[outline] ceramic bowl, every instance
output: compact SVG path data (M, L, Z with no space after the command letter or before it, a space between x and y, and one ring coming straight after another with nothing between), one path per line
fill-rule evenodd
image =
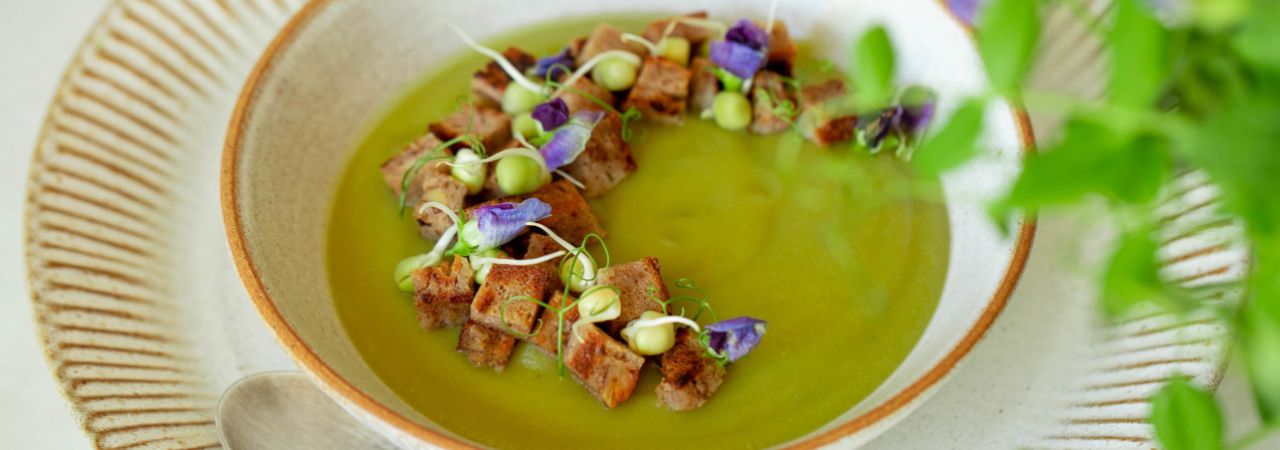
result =
M459 41L425 24L437 17L448 17L481 39L514 27L555 20L569 11L578 14L637 12L656 14L706 9L715 17L765 17L769 1L706 1L654 0L646 2L525 0L517 4L496 0L474 0L463 3L438 0L315 0L294 17L263 56L244 89L230 127L223 161L222 194L224 219L238 270L257 308L288 352L338 402L378 431L411 448L470 446L470 442L436 425L402 401L366 366L339 322L328 287L325 246L329 208L341 174L361 139L389 104L440 61L464 49ZM1003 190L1019 170L1021 155L1033 140L1026 118L1005 104L992 103L983 137L993 150L943 178L950 219L950 262L939 306L918 344L895 372L866 399L820 429L786 445L801 447L863 443L895 423L933 393L997 318L1018 278L1035 228L1030 221L1014 224L1012 236L1000 233L986 217L986 202ZM943 116L967 95L983 91L985 80L969 31L940 3L929 0L783 1L778 12L795 35L815 43L816 51L841 61L849 43L870 26L883 23L896 43L900 80L937 88Z

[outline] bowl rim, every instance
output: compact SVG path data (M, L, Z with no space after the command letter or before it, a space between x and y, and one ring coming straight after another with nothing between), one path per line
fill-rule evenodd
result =
M239 188L236 179L246 117L259 98L259 86L283 50L292 44L299 31L324 8L333 4L334 0L309 0L288 21L259 58L240 93L230 120L223 150L219 187L224 225L235 266L255 308L293 360L348 402L401 431L433 445L454 449L480 448L457 436L429 428L396 412L358 388L328 365L296 332L276 307L260 277L258 269L250 255L239 210ZM945 356L909 385L866 412L830 428L785 444L787 448L808 449L821 447L866 429L902 411L904 407L924 398L924 394L946 377L982 338L1003 310L1022 275L1035 234L1037 218L1029 214L1022 218L1010 261L998 287L974 324ZM1035 150L1034 132L1026 111L1014 105L1012 113L1022 145L1021 154L1024 158ZM934 0L973 40L975 29L957 16L946 0Z

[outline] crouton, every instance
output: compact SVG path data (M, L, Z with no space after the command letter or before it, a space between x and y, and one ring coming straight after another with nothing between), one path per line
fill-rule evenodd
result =
M646 56L648 52L646 47L637 43L624 42L621 37L622 31L612 25L601 23L595 27L575 59L576 65L581 66L595 56L610 50L621 50L630 52L641 57Z
M572 297L565 297L562 292L555 292L548 303L551 308L543 309L540 320L541 324L536 334L529 338L528 341L553 357L557 357L557 333L560 337L560 344L567 344L567 339L574 323L578 320L579 316L576 306L565 310L563 328L560 327L559 316L556 310L565 304L571 304L576 300Z
M475 293L473 285L474 272L467 258L455 256L451 262L419 269L411 273L414 287L414 304L417 310L421 328L428 330L462 325L468 318L472 299Z
M501 331L473 321L468 321L463 324L457 347L457 351L464 354L472 365L476 367L490 367L498 371L502 371L508 362L514 350L516 339Z
M400 153L384 162L380 167L385 182L397 198L401 195L403 178L404 174L413 166L418 159L437 149L442 142L433 133L427 133L404 148ZM406 198L406 205L416 205L421 196L422 192L422 183L427 173L442 170L436 165L429 162L421 166L416 176L408 185L410 190ZM447 148L440 148L433 157L438 156L442 157L452 155L452 151ZM448 172L447 166L443 170L444 174Z
M571 113L582 111L607 111L614 105L615 99L610 91L594 83L586 77L580 77L559 96L565 103ZM560 78L562 82L570 75L566 75Z
M552 230L572 244L577 244L589 234L605 235L605 231L594 214L590 206L574 186L565 180L556 180L532 194L499 198L473 206L466 211L470 214L477 207L506 202L518 203L528 198L536 198L548 204L552 210L551 216L538 222Z
M580 57L589 39L587 36L580 36L570 41L568 45L569 55L575 62L580 61L586 61Z
M774 72L762 70L755 75L751 92L753 108L753 114L750 131L757 134L775 134L788 130L794 118L780 113L783 105L791 104L794 110L794 99L781 75Z
M463 208L468 191L466 185L449 174L430 171L423 178L421 189L422 194L419 202L413 213L419 226L420 235L426 239L432 241L438 240L446 230L453 225L453 221L446 213L434 208L422 208L421 205L427 202L434 202L442 204L452 211L457 211Z
M530 333L537 318L540 306L533 300L543 301L547 292L548 282L542 269L531 267L504 265L494 265L470 305L470 320L497 329L521 335Z
M501 104L503 93L512 80L496 61L490 61L473 75L471 86L472 98L484 104L496 107ZM509 47L502 54L521 74L537 64L537 58L515 47Z
M821 146L827 146L852 139L856 132L857 115L850 112L840 112L843 106L838 103L848 94L844 79L834 78L824 82L808 85L802 88L799 97L805 126L802 130L807 138Z
M697 334L686 328L681 328L676 331L675 346L661 356L661 366L662 380L656 389L660 405L674 411L686 411L702 407L716 391L726 376L726 369L707 356L705 349L698 341Z
M665 124L678 125L683 123L691 75L688 68L661 57L648 57L644 63L626 101L626 105L635 107L648 119Z
M719 83L712 70L714 66L708 58L702 57L695 57L692 61L690 67L691 78L689 84L688 105L693 114L698 115L705 111L713 108L715 96L719 93L720 89Z
M622 138L622 120L620 115L609 111L595 127L583 153L562 169L584 185L583 195L588 198L598 197L609 191L637 169L630 147Z
M510 117L494 107L468 104L458 111L439 122L433 123L429 127L431 132L436 134L440 139L449 140L468 133L473 135L488 149L494 149L499 148L512 140Z
M797 48L784 22L775 20L769 39L768 52L766 59L765 69L779 73L786 76L792 76L797 54ZM766 28L766 23L762 21L755 22L762 28Z
M636 388L644 358L634 353L623 344L610 337L594 325L581 327L579 333L573 333L566 339L565 363L571 374L608 408L612 409L629 398Z
M530 234L523 259L532 259L541 257L564 249L551 238L542 234ZM562 290L564 286L559 274L560 258L555 260L547 261L532 267L536 267L544 271L548 278L548 288L549 292L558 292Z
M616 335L630 322L638 318L646 311L661 311L662 307L655 298L665 301L670 297L661 275L659 261L651 256L640 260L611 266L600 270L597 274L598 280L597 284L603 286L611 286L618 289L620 295L621 313L619 317L602 325L610 334Z
M691 43L693 48L714 37L714 33L711 29L680 23L676 23L668 37L678 37L686 39ZM681 17L687 18L706 19L708 16L706 11L700 11L684 15L663 19L652 22L646 26L642 35L647 40L654 43L658 42L664 37L664 33L672 20Z

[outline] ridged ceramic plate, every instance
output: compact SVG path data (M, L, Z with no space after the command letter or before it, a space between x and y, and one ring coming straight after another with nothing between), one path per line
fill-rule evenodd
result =
M246 374L294 367L252 309L232 266L218 205L218 169L225 128L240 87L262 50L303 0L122 0L108 8L68 70L50 111L30 172L26 226L28 266L38 326L53 371L97 448L219 448L212 410L223 388ZM1189 374L1204 385L1215 386L1225 359L1224 331L1205 320L1151 316L1115 326L1041 327L1019 339L1062 352L1020 365L1023 375L1045 398L1012 398L993 382L976 399L1008 399L1007 408L1038 412L1014 421L993 413L986 421L992 446L1074 447L1149 446L1150 428L1144 422L1147 395L1172 373ZM1200 286L1207 301L1237 302L1241 292L1231 284L1245 271L1245 253L1239 242L1237 225L1214 216L1215 189L1194 171L1175 180L1166 201L1166 272L1188 285ZM1098 45L1060 12L1055 12L1045 34L1061 44L1050 44L1039 78L1046 86L1081 95L1098 95ZM920 426L910 418L901 427L919 427L906 433L891 433L872 443L873 447L950 447L946 419ZM1062 297L1055 315L1092 323L1092 299L1088 290L1045 289L1042 295ZM1044 288L1031 276L1019 287L1022 294ZM1032 258L1056 258L1039 249ZM984 414L985 408L974 408L962 414Z

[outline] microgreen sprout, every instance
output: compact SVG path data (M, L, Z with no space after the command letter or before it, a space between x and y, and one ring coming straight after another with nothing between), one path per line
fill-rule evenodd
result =
M478 43L468 36L459 26L448 20L441 18L436 20L448 28L455 33L464 44L470 47L474 50L494 60L507 74L511 79L529 91L536 93L545 93L545 88L533 82L526 77L508 60L500 53L493 50Z
M574 323L571 335L583 343L580 330L584 327L616 319L621 316L621 294L617 288L610 286L595 286L582 293L577 304L579 319Z
M635 43L646 47L650 54L655 55L661 54L657 43L649 41L649 40L641 36L631 33L622 33L620 36L621 41ZM664 35L659 41L666 38Z
M654 311L644 311L639 318L630 322L621 332L621 336L631 349L640 355L649 356L659 355L668 351L675 346L675 324L684 325L694 330L695 333L701 333L701 328L697 323L685 317L667 315Z
M697 295L677 295L665 300L661 299L657 294L658 290L656 286L649 286L647 289L647 294L651 299L662 306L663 313L668 314L672 314L671 308L674 303L679 302L685 302L697 305L698 307L691 319L697 321L704 312L710 313L712 320L719 320L708 299L709 297L705 290L697 286L693 280L688 278L682 278L675 281L676 288L692 291ZM682 308L677 315L684 316L686 311Z
M429 162L434 161L442 161L450 159L451 157L440 153L445 149L466 140L462 135L439 144L428 151L423 153L404 173L401 178L401 186L398 202L398 214L403 215L408 199L408 194L412 180L416 178L422 167Z
M557 97L563 93L564 87L573 85L576 81L584 76L603 61L612 59L624 62L638 68L642 64L642 60L633 53L621 50L610 50L601 53L593 57L578 67L562 84L562 88L555 90L550 97Z
M435 209L447 215L454 224L447 229L441 236L434 245L433 248L427 255L437 260L441 259L445 253L448 245L453 239L464 224L462 217L466 217L464 213L458 212L454 212L445 205L437 202L425 202L419 208L419 212L422 213L429 209Z
M596 272L595 263L593 259L585 249L585 244L581 247L575 247L571 245L556 233L546 226L536 222L529 222L526 225L540 229L547 233L549 237L566 250L579 262L584 270L583 287L590 287L595 282Z
M524 301L547 308L551 308L544 302L531 296L525 295L521 295L508 298L501 303L499 309L499 315L501 328L506 332L520 339L527 339L536 335L541 329L543 325L540 320L535 323L529 332L524 332L514 329L508 321L506 312L509 305L516 302Z

